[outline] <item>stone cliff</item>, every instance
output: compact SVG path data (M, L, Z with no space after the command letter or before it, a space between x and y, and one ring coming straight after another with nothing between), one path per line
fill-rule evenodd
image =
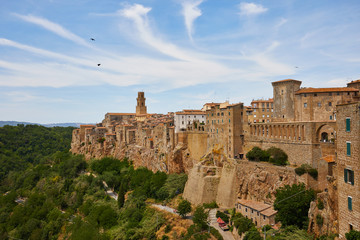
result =
M317 237L323 235L327 235L334 234L338 233L338 214L337 187L335 178L328 176L328 186L327 191L322 192L317 194L317 199L310 204L309 214L308 212L309 222L308 231L312 233Z
M235 206L237 199L247 199L262 202L274 203L275 197L276 188L297 183L303 181L295 173L293 168L274 166L267 163L251 162L244 160L235 162L223 161L222 164L215 164L209 165L209 161L204 161L196 165L189 173L188 181L186 184L183 197L196 205L206 202L216 201L220 207L231 208Z

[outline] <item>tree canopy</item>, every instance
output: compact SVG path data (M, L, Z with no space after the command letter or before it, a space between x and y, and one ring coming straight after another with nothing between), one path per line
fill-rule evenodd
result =
M307 225L308 216L308 212L310 205L311 201L315 200L315 192L311 189L306 189L305 185L303 183L299 184L287 185L276 190L276 199L274 203L274 209L278 211L276 216L276 220L281 221L282 226L294 225L300 228L305 228Z

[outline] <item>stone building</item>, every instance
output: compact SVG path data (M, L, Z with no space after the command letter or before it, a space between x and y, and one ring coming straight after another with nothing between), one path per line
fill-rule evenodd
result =
M177 133L181 131L185 131L189 125L190 126L194 121L199 121L199 124L205 124L206 119L206 115L204 111L200 110L184 110L175 113L174 117L175 133Z
M274 226L275 224L275 219L277 211L275 210L274 209L272 205L261 202L250 200L238 199L236 205L235 203L235 208L237 212L239 212L244 216L249 219L251 219L254 224L258 227L262 227L266 225L269 225Z
M252 113L250 116L249 114L250 122L256 123L263 122L270 122L272 121L273 113L273 99L271 98L267 99L264 99L252 100L251 105Z
M339 237L344 238L346 233L352 230L360 231L360 152L360 102L343 104L337 106L337 175L339 222Z
M210 109L206 110L206 127L208 134L208 149L216 149L223 152L227 157L232 158L237 158L244 153L242 148L243 144L243 120L244 108L242 103L233 104L229 104L229 102L219 104L213 104Z

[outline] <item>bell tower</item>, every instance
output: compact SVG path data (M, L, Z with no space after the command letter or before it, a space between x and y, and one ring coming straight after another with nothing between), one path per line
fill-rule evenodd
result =
M146 97L145 99L144 94L144 92L138 92L137 103L136 109L136 113L137 117L139 115L146 115L147 113L147 108L145 104Z

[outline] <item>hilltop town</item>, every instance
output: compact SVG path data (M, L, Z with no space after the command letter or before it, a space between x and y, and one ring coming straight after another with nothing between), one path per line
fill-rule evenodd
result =
M319 192L317 197L325 203L321 210L314 201L309 210L309 230L318 236L323 234L338 233L341 240L349 230L360 230L360 186L357 178L360 168L360 80L349 82L346 87L324 88L302 87L299 80L287 79L272 82L273 94L272 98L252 100L250 107L240 103L204 103L203 109L186 109L174 113L160 114L147 113L146 100L144 92L138 93L135 113L106 113L103 121L95 125L82 125L73 131L71 150L73 154L84 154L87 159L111 156L120 159L126 157L132 160L136 167L142 166L154 171L162 171L168 173L177 173L186 172L189 176L182 196L194 204L208 203L215 201L222 207L235 208L244 215L252 219L256 226L274 225L276 212L271 206L274 202L276 189L295 183L303 183ZM279 166L266 162L249 161L245 155L255 147L266 149L273 147L280 149L288 155L288 163L284 166ZM298 175L295 170L300 167L312 168L316 176L309 173ZM321 226L317 224L315 217L320 214L325 219Z

